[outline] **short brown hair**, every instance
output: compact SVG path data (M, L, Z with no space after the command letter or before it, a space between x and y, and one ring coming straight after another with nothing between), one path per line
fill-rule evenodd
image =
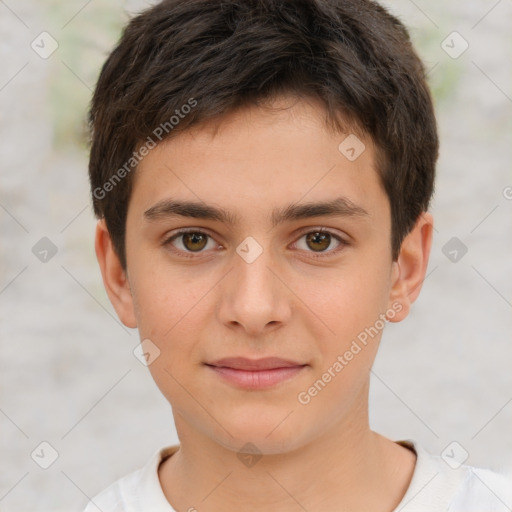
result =
M89 115L92 141L89 168L94 213L105 220L121 263L126 266L125 243L126 219L135 169L143 151L160 141L203 121L221 117L231 111L289 93L320 99L325 108L327 125L341 132L351 129L371 137L377 148L377 162L380 178L390 202L392 227L392 250L394 260L398 257L401 243L422 212L427 210L433 192L438 143L435 115L423 65L414 50L405 26L377 3L369 0L164 0L133 18L126 27L119 42L104 64L96 86Z

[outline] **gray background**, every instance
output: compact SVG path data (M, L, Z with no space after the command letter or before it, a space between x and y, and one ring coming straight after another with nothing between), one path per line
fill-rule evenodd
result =
M115 479L144 464L154 450L177 441L170 408L155 387L146 368L133 355L138 333L120 325L103 289L93 250L94 220L90 210L86 172L87 149L83 118L101 65L129 15L148 4L141 1L4 0L0 2L0 337L0 510L20 512L81 509L90 497ZM374 369L371 393L371 427L393 439L413 438L433 453L440 453L454 440L469 454L468 464L500 469L512 465L512 347L510 334L512 325L512 206L511 141L512 107L511 38L512 2L504 0L454 2L403 0L385 3L405 22L428 69L436 103L442 144L434 206L436 231L429 272L420 297L405 323L388 325ZM60 46L46 60L31 48L31 41L41 41L41 31L48 31ZM33 252L34 245L47 236L58 252L44 263ZM470 46L459 58L451 58L441 46L445 38L453 53L463 48L452 32L457 30ZM442 249L451 238L458 238L458 261L452 263ZM48 461L52 451L39 444L49 441L59 456L47 470L35 463ZM461 258L462 243L468 252Z

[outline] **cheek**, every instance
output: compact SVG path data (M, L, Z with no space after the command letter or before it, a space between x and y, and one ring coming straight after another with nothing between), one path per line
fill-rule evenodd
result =
M171 269L168 265L160 266L153 264L151 269L146 267L144 272L139 273L140 278L134 282L133 290L140 340L149 339L159 348L159 357L148 367L156 383L168 400L177 404L187 397L181 397L182 390L179 383L190 385L190 376L204 356L204 342L211 338L211 319L214 313L215 295L215 286L219 277L205 275L192 277L182 270Z
M204 338L205 320L209 316L207 296L208 283L201 281L191 283L176 273L165 271L159 272L156 266L150 271L140 274L143 278L135 282L132 290L136 311L139 332L141 340L148 339L158 347L159 355L149 366L152 377L164 396L175 406L179 407L182 403L186 404L189 398L183 387L190 388L189 379L193 364L200 360L200 340Z
M154 338L163 342L174 334L182 324L186 323L200 311L201 300L212 286L207 279L192 279L186 276L186 272L179 272L166 266L155 264L139 267L132 289L139 330L142 337Z
M373 325L386 310L389 296L390 280L386 268L381 265L364 264L362 260L359 265L351 265L318 279L313 276L309 279L301 278L297 283L296 289L300 297L307 297L305 301L310 310L328 327L328 331L332 338L338 340L333 348L338 349L355 337L364 329Z
M303 415L309 418L323 416L327 421L337 421L345 416L352 407L360 401L364 401L370 370L376 356L381 336L386 324L381 315L385 314L387 305L387 280L382 272L374 271L362 267L358 269L351 268L346 275L341 273L324 288L323 292L303 289L303 293L307 293L312 302L307 304L315 311L320 311L319 315L331 331L317 338L318 355L314 374L296 397ZM326 416L326 407L330 412Z

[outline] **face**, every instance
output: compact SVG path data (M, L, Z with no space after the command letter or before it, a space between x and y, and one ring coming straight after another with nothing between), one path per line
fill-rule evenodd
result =
M151 150L138 167L127 217L126 242L126 283L117 294L108 291L123 322L139 328L141 340L149 339L156 358L149 366L152 376L172 406L178 433L194 432L235 451L250 441L264 453L277 453L298 448L337 428L358 428L366 422L369 373L386 320L401 320L406 306L397 263L392 261L390 207L376 171L372 141L364 139L365 149L354 161L337 149L349 134L333 134L324 125L322 107L313 101L281 99L273 105L287 108L276 112L253 107L226 116L214 134L211 124L180 134Z

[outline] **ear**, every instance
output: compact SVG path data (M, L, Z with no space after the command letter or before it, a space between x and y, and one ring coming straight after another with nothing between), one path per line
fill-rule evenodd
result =
M126 273L121 264L118 256L115 250L108 230L104 218L97 223L95 239L95 250L98 262L101 270L104 286L111 302L123 324L131 328L137 328L132 295Z
M393 317L388 319L393 322L399 322L408 316L411 306L418 296L425 278L431 248L433 233L433 216L427 212L422 212L411 232L404 238L397 261L393 262L392 277L392 284L389 307L397 312Z

